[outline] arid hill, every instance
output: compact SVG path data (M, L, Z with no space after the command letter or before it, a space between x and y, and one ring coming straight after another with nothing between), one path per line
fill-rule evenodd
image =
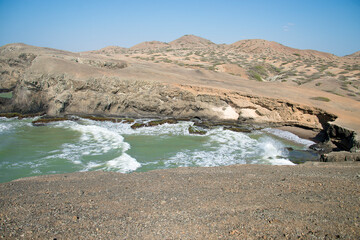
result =
M339 57L332 54L313 50L301 50L285 46L279 43L260 39L242 40L229 45L223 44L216 44L206 39L192 35L186 35L169 43L157 42L156 41L140 43L128 49L123 55L140 60L157 63L165 63L193 69L201 69L226 73L250 80L265 82L280 82L286 85L303 85L342 96L349 97L356 100L360 100L360 86L359 82L360 76L360 59L356 57L356 53L345 57ZM120 57L120 55L116 56L112 53L112 57Z
M299 57L316 59L317 58L327 59L331 60L337 57L329 53L321 52L313 50L301 50L285 46L281 44L276 42L259 39L251 39L249 40L242 40L234 43L228 46L228 49L241 53L259 54L264 56L275 59L275 57L286 57L295 59Z
M132 50L140 50L144 49L155 50L165 49L170 47L168 43L157 41L147 41L149 42L144 42L136 45L130 48Z
M213 48L217 47L217 45L209 40L197 36L191 35L185 35L169 43L172 49L181 49L185 48L196 49Z
M360 58L360 51L358 51L354 53L346 56L344 57L355 58Z
M99 50L96 50L92 52L107 54L115 54L124 53L126 50L127 49L122 47L116 46L107 46L109 47L105 47Z

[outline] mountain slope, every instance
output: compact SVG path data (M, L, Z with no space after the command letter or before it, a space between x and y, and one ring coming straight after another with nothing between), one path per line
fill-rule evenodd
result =
M346 96L360 101L360 58L355 56L359 53L355 53L347 57L339 57L329 53L313 50L302 50L286 46L276 42L259 39L251 39L238 41L232 44L216 44L206 39L192 35L186 35L168 43L155 41L149 42L144 42L127 49L124 55L142 61L150 61L158 64L175 65L190 69L207 70L231 74L244 79L261 81L262 82L279 82L289 85L306 85L327 92L331 92L342 96ZM110 55L117 59L121 55Z
M273 41L269 41L260 39L249 39L247 40L242 40L229 45L227 49L239 52L257 54L277 56L293 56L297 57L318 58L323 58L332 59L337 57L329 53L322 52L314 50L302 50L289 47Z
M346 56L344 57L355 58L360 58L360 51L358 51L354 53Z
M117 54L122 53L127 49L122 47L116 46L107 46L109 47L105 47L99 50L92 51L90 51L94 53L107 54Z
M164 42L156 41L146 41L133 46L129 49L134 50L148 49L151 50L160 49L164 49L169 47L169 44Z
M187 48L195 48L193 49L202 48L212 48L217 47L217 44L214 43L209 40L193 35L185 35L169 43L171 47L172 48L176 49Z

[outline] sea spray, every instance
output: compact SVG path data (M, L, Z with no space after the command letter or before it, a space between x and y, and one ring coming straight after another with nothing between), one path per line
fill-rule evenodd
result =
M275 139L268 136L264 136L260 138L259 139L257 143L258 145L258 151L259 151L257 155L261 158L262 162L259 163L268 163L274 165L294 165L288 158L288 154L289 154L284 144L280 141Z

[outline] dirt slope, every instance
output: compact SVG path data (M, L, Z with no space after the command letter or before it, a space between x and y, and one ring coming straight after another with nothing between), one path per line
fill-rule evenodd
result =
M207 168L181 168L130 174L123 174L107 172L93 172L46 176L22 179L13 182L0 184L0 237L7 239L182 239L360 239L359 210L360 167L359 163L345 164L308 163L304 165L292 166L239 165L225 167Z

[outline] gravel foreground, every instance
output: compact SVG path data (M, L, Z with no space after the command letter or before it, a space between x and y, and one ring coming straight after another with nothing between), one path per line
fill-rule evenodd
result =
M123 174L111 172L91 172L54 175L26 178L7 183L0 184L0 237L4 239L337 239L360 239L360 163L307 163L295 166L239 165L209 168L182 168L152 171L144 173Z

